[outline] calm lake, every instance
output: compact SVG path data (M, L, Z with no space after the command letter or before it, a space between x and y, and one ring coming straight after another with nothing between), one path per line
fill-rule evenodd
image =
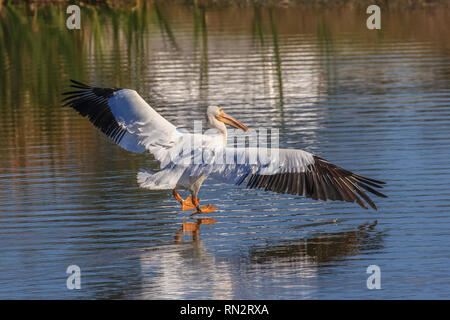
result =
M365 9L310 10L305 8L205 6L153 3L134 7L82 6L81 30L67 30L65 5L4 5L0 10L0 293L0 299L316 299L355 299L450 298L450 43L450 10L382 10L381 30L367 30ZM207 180L199 193L203 204L212 203L220 209L208 215L190 217L168 191L140 190L135 177L139 169L159 170L158 164L151 155L133 154L121 149L72 109L61 106L61 93L67 90L70 78L98 86L134 88L159 112L178 127L192 129L194 120L204 120L207 105L218 105L250 128L279 128L281 147L305 149L351 171L387 182L384 191L390 198L374 198L378 211L361 209L357 204L306 200L300 197L250 190ZM66 288L67 267L74 264L81 268L81 290ZM366 285L369 265L377 265L381 271L381 290L369 290Z

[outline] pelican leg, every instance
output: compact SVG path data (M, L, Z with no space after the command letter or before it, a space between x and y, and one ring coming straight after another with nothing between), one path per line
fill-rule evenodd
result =
M183 211L195 209L197 207L193 204L192 200L192 197L190 196L184 200L182 198L178 193L176 189L173 189L173 195L176 200L179 201L182 206L182 209Z
M194 196L193 199L193 204L195 205L196 209L196 210L192 215L200 213L206 214L204 213L209 213L213 212L217 210L218 209L210 204L204 206L200 208L199 199L200 201L200 199Z

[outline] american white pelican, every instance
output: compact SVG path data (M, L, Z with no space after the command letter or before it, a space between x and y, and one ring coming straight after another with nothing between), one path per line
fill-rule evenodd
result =
M136 91L128 89L92 87L71 79L74 91L64 92L66 105L71 107L87 118L98 128L124 149L137 153L150 152L160 163L161 170L157 172L142 171L138 173L138 182L141 187L153 190L173 190L173 195L181 204L183 210L197 209L194 213L209 213L218 209L211 205L200 207L198 193L203 181L209 176L224 182L240 185L246 183L247 188L269 190L275 192L304 196L316 200L337 200L358 203L361 207L368 209L362 198L376 211L376 206L364 191L367 191L380 197L387 197L373 188L381 188L384 182L352 173L308 152L291 149L266 149L266 156L260 159L257 155L261 150L254 148L232 148L226 146L227 136L226 125L248 131L246 126L223 111L220 107L212 106L207 108L207 119L209 127L216 129L206 134L187 133L180 130L156 112L150 105L146 103ZM177 188L187 189L192 194L184 201L178 193ZM202 149L200 156L191 150L186 151L186 145L194 145L194 149ZM231 151L231 158L227 158Z

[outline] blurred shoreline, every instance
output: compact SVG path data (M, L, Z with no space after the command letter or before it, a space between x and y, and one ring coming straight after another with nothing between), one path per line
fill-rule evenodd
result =
M195 5L208 8L215 7L219 8L231 6L244 7L254 6L267 7L272 7L299 8L297 7L320 9L345 8L364 8L374 4L379 6L384 9L415 9L438 8L446 8L450 7L450 0L147 0L135 0L131 1L121 0L87 0L83 1L76 1L76 4L85 5L102 5L113 8L133 9L138 8L146 3L173 4ZM41 5L50 4L68 4L68 0L31 0L26 3L31 4L37 3ZM24 4L24 1L18 0L0 0L0 11L6 4Z

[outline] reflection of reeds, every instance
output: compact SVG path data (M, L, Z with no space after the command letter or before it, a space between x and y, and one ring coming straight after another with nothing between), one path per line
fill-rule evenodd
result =
M330 28L326 21L326 18L320 17L317 25L317 29L316 36L317 34L318 47L320 50L326 61L324 70L326 74L327 85L326 87L328 91L335 89L335 80L337 77L336 63L334 62L336 55L332 33Z
M82 30L68 30L65 24L67 17L64 5L42 5L38 4L24 5L5 4L0 13L0 126L9 128L2 133L1 145L4 149L2 153L2 161L9 162L12 167L26 167L29 158L24 158L23 154L33 153L32 148L38 145L58 146L59 154L64 158L64 149L73 147L80 148L80 156L96 149L82 150L87 141L99 141L93 136L96 132L84 121L74 123L68 119L68 110L60 107L61 93L67 89L67 78L83 79L90 78L100 79L105 72L113 72L116 84L125 83L126 87L130 78L139 81L140 75L132 71L146 72L148 58L129 57L131 50L122 50L142 44L145 37L143 29L156 24L148 8L136 12L86 5L82 7ZM105 52L113 54L112 58L114 62L105 68ZM125 58L135 62L133 70L123 68ZM150 50L141 48L133 51L148 54ZM134 43L124 42L123 38L134 39ZM80 126L88 130L80 133Z
M260 7L255 7L253 10L253 14L254 12L252 27L253 39L258 39L261 46L264 47L264 34L262 18L261 9Z
M77 48L81 45L80 38L73 33L66 33L64 16L53 6L48 6L39 11L34 7L32 16L27 14L27 9L8 5L4 9L4 14L0 20L2 38L1 52L3 64L7 63L10 67L3 68L0 74L0 87L3 92L2 97L7 97L6 91L14 93L20 88L28 88L33 96L40 102L44 104L44 97L48 97L50 85L48 80L58 76L59 71L53 67L55 63L71 61L77 63L80 56L76 56ZM51 83L52 88L59 88L60 82ZM52 104L57 101L57 97L50 97ZM16 96L16 103L21 101L21 96ZM2 101L10 106L12 101ZM11 72L3 73L10 68Z
M194 43L194 50L196 54L200 51L199 68L199 88L200 100L207 101L208 91L208 72L209 68L208 47L208 32L206 20L206 12L205 8L197 6L197 1L194 1L193 6L193 23L194 35L193 39ZM201 46L199 49L200 42L201 40Z
M51 130L73 131L65 109L60 108L60 93L65 91L68 77L89 81L95 84L137 88L148 100L157 95L150 90L165 72L156 55L167 48L156 48L161 42L156 31L160 30L164 38L170 42L170 49L183 47L189 60L190 54L198 54L195 75L188 75L184 78L178 74L173 75L185 80L187 88L190 80L199 79L198 96L201 104L207 103L210 78L210 53L221 39L220 34L226 35L253 36L254 49L261 51L264 87L274 82L274 95L282 106L288 82L286 78L288 64L283 65L282 54L284 43L280 43L281 35L289 37L303 34L316 37L319 50L316 54L325 60L321 68L328 80L327 90L332 88L336 73L334 60L341 36L347 36L349 32L357 33L360 40L367 43L386 42L401 39L405 41L434 43L435 48L445 56L449 52L448 31L449 10L399 12L383 13L383 25L390 26L383 34L367 30L363 21L352 12L310 11L303 8L287 10L261 7L222 7L218 10L214 10L198 1L187 4L170 5L145 1L125 2L119 7L112 2L101 5L92 5L91 1L82 6L82 30L68 30L65 24L67 16L65 3L52 4L42 3L13 4L9 1L2 3L0 14L0 125L12 127L2 132L1 142L10 147L23 146L29 142L24 133L37 134L41 140L50 144L65 145L79 136L55 134ZM167 58L177 62L185 58L177 52L175 56ZM186 28L193 28L193 37L189 38ZM224 21L234 23L230 30ZM189 52L190 40L193 45L193 52ZM259 98L268 96L257 91ZM157 92L162 96L168 92ZM193 21L189 23L179 24L186 21ZM88 128L90 124L82 122Z
M156 16L162 32L167 35L171 44L174 48L176 51L180 52L181 50L177 43L177 42L174 35L173 34L172 29L169 22L166 18L161 9L158 3L159 2L154 2L154 8Z
M0 99L3 105L20 104L24 96L18 94L19 89L28 88L35 102L41 105L52 105L57 104L60 98L57 93L63 91L63 82L59 79L65 79L69 76L82 80L85 76L86 55L102 64L105 59L105 49L114 54L113 60L120 61L126 58L130 62L131 47L140 46L140 52L148 52L143 46L148 45L148 40L145 36L145 32L150 25L155 23L148 5L144 3L139 10L129 11L114 10L107 6L99 6L85 5L82 9L82 30L68 30L65 25L67 16L63 5L5 5L0 16ZM118 77L116 81L120 83L124 81L120 68L120 63L113 64L114 72ZM123 47L127 48L127 56L122 57ZM143 70L140 65L135 71Z
M199 18L200 16L200 26L202 41L202 47L200 65L200 87L203 88L207 86L208 82L208 68L209 64L208 55L208 37L206 19L206 14L204 9L202 9L201 8Z
M282 109L283 105L283 83L281 63L279 44L277 27L274 20L273 13L272 9L269 9L269 17L271 33L272 33L273 45L275 63L277 75L277 79L279 92L279 104Z
M273 79L273 70L269 70L269 75L266 75L266 65L268 60L265 53L265 49L272 49L273 53L273 62L271 65L275 65L275 76L276 88L278 92L278 105L280 108L280 112L281 122L284 123L284 114L283 107L284 103L283 84L282 62L281 59L278 34L277 24L274 17L273 9L270 8L266 10L269 22L270 33L269 34L272 39L272 45L265 43L264 19L261 7L255 7L253 10L252 26L253 44L259 46L255 50L260 49L262 60L262 69L264 73L263 76L265 80L264 83L271 83L270 79Z

